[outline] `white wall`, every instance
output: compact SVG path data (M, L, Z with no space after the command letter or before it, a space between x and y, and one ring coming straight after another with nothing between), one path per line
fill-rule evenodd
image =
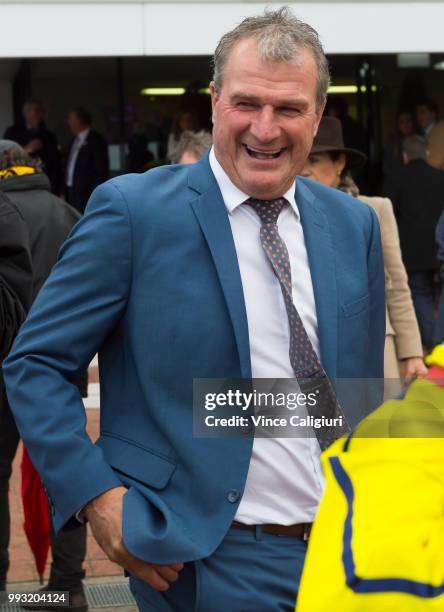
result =
M253 3L185 2L149 2L126 0L111 2L84 2L68 1L42 3L35 0L25 3L18 0L2 0L0 7L0 24L8 24L0 33L0 57L114 56L137 55L211 55L219 36L247 15L261 13L265 6L280 6L280 4ZM328 1L320 2L307 0L293 4L294 12L312 25L319 31L327 53L444 52L444 41L441 28L444 21L444 2L407 2L385 1L338 2Z
M1 139L6 128L10 126L13 122L12 90L12 85L10 81L6 80L0 80L0 137Z

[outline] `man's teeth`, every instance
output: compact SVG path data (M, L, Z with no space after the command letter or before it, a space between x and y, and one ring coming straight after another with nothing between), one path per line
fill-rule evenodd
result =
M273 159L278 157L282 151L282 149L280 149L276 151L266 151L266 152L254 149L250 147L246 146L246 148L248 152L251 156L256 158L259 159Z

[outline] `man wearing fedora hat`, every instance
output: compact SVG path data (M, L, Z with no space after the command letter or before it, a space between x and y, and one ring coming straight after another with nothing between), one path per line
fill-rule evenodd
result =
M337 118L323 116L309 156L302 172L303 176L353 195L373 208L377 215L380 224L386 283L386 334L384 358L384 374L386 379L398 379L400 375L398 362L402 362L402 373L407 377L424 376L427 372L422 359L422 349L419 329L407 280L407 276L401 255L398 230L391 202L388 198L361 196L350 174L350 169L362 167L366 162L366 157L362 152L344 146L341 123Z

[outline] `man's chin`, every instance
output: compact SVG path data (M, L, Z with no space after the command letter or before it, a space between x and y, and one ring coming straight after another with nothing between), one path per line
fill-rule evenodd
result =
M254 181L247 183L245 188L243 191L247 193L251 197L264 200L269 200L281 197L289 188L292 181L289 183L282 181L263 181Z

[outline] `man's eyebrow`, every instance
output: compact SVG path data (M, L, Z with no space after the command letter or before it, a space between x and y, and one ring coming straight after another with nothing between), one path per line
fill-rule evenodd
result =
M304 98L297 98L293 99L288 99L279 101L277 107L296 106L308 106L308 101ZM231 97L232 100L244 100L255 103L261 103L261 99L253 94L249 94L241 92L234 92Z

